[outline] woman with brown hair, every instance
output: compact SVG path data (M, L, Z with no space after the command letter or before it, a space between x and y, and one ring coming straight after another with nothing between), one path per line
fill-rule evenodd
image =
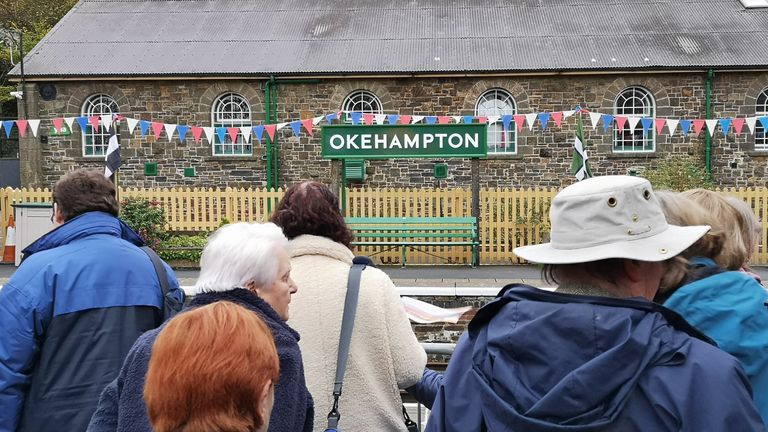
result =
M290 242L292 275L299 289L291 304L290 325L301 334L300 346L303 353L307 385L316 403L315 426L326 424L326 417L332 406L337 352L349 271L354 255L351 249L352 233L346 225L339 208L338 198L328 187L318 182L305 181L289 187L270 220L283 229ZM405 431L399 390L417 383L421 377L426 363L426 354L417 341L393 283L385 272L368 266L362 273L358 302L341 399L341 428L346 431Z
M158 336L153 347L144 389L144 396L150 420L155 432L263 432L267 429L274 399L274 388L279 376L279 361L271 332L257 315L231 302L220 301L182 313L168 322Z

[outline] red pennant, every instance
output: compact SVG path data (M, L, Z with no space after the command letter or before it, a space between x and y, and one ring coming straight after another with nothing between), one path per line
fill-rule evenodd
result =
M25 138L28 121L26 120L16 120L16 122L19 132L20 138Z
M515 115L513 116L516 126L517 132L521 132L524 126L525 120L525 116L523 115Z
M199 143L202 135L204 131L202 127L191 126L191 131L196 143Z
M450 123L450 117L446 116L439 116L437 117L438 121L438 124L446 124Z
M732 122L733 127L735 131L736 136L737 135L741 134L741 132L745 122L745 118L734 118Z
M152 122L151 125L153 132L153 134L156 140L159 139L160 135L164 128L164 124L162 123L156 122Z
M313 136L313 119L309 118L311 119L301 120L302 124L307 132L310 136Z
M705 124L705 120L701 119L695 119L697 120L693 120L694 131L696 135L700 134L700 133L702 129Z
M551 115L551 117L554 121L556 125L556 126L560 127L563 116L563 113L561 112L552 112Z
M663 129L666 123L666 120L664 119L656 119L655 121L656 131L657 129L657 134L662 134Z
M274 141L274 138L276 129L276 125L265 125L264 127L266 132L267 132L268 137L273 141Z
M61 129L63 125L64 119L62 118L55 118L51 120L53 121L54 128L57 133L61 132Z
M89 121L92 126L94 130L94 131L98 131L99 125L99 116L90 116L89 119Z
M625 125L627 121L627 119L626 117L616 116L615 119L617 126L619 130L624 130Z
M483 123L481 124L487 123L487 117L481 116L483 117L477 117L479 123Z
M403 125L407 125L411 123L412 116L408 115L401 115L399 119L400 119L400 123Z
M237 141L238 134L239 132L239 128L237 127L230 127L226 129L230 137L232 143L238 142Z
M374 119L374 115L372 114L363 114L364 124L366 125L370 125L373 123Z

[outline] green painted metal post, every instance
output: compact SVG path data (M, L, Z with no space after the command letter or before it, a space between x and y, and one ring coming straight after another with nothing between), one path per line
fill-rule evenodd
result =
M272 163L271 154L271 141L268 136L265 141L266 178L266 186L269 191L271 188L272 174L271 161ZM266 124L271 124L271 115L269 102L270 100L270 91L271 83L268 81L264 83L264 88L266 104L265 121Z
M706 119L712 119L712 83L714 76L714 71L710 68L707 72L706 85L705 99ZM705 131L705 172L709 180L711 180L712 156L712 136Z
M346 206L346 187L347 183L346 170L346 160L342 158L342 168L341 166L342 171L341 192L341 211L344 216L348 216Z
M274 189L277 189L279 185L279 154L278 135L276 132L272 145L272 157L273 155L272 170L273 177L272 184ZM278 82L277 83L274 75L270 75L271 89L271 99L270 101L272 114L275 122L278 118L277 111Z

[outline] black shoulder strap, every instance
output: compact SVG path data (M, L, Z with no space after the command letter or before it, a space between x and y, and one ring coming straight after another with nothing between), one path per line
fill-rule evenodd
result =
M164 320L169 319L180 311L183 305L183 301L176 299L171 292L168 280L168 275L162 261L155 251L147 246L142 246L141 248L149 257L154 267L161 286L164 304L163 308L164 316Z

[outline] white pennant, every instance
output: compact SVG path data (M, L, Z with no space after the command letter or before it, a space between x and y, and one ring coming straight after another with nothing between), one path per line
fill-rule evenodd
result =
M707 119L705 121L711 137L714 135L715 130L717 126L718 120L716 119Z
M641 118L632 116L631 117L627 117L630 130L630 132L634 133L636 127L639 122L640 122Z
M283 123L278 123L276 126L276 130L279 130L283 128L289 124L286 122Z
M670 136L673 136L677 127L679 120L677 119L666 119L666 121Z
M34 137L37 137L37 132L39 127L40 121L39 119L36 119L32 120L28 120L28 123L32 131Z
M453 119L456 124L461 123L462 119L462 116L452 116Z
M563 118L568 118L574 115L575 114L575 110L570 110L568 111L563 111Z
M243 126L245 127L239 127L240 132L241 134L244 138L246 144L250 144L252 133L252 127L248 126Z
M494 124L500 120L501 116L488 116L487 121L489 125L492 124Z
M105 131L108 131L111 126L113 122L113 116L110 114L106 115L101 115L99 119L100 121L100 125L102 125Z
M213 143L214 141L214 132L215 132L213 127L203 127L203 130L209 143Z
M745 121L748 127L750 134L754 134L754 129L756 124L757 118L758 117L747 117Z
M325 117L326 116L317 116L319 117L314 117L312 122L315 126L319 124Z
M64 120L68 127L70 131L73 129L73 124L75 120L75 117L65 117Z
M386 115L384 114L376 114L374 117L375 123L378 125L383 125L386 119Z
M532 113L528 114L525 114L526 121L528 125L529 130L533 130L534 124L535 121L537 117L537 113Z
M139 121L138 119L130 118L126 118L127 123L129 128L129 133L132 135Z
M412 116L411 120L411 124L414 124L420 122L424 119L424 116Z
M177 126L176 124L164 124L164 128L167 136L168 141L171 141L172 138Z
M595 130L599 121L603 114L594 112L589 112L590 122L591 120L592 125L592 129Z

